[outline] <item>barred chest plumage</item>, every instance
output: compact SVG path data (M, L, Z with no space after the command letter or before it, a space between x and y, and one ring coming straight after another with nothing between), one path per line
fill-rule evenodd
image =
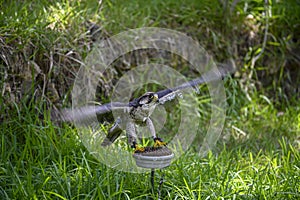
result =
M158 95L152 92L148 92L136 100L136 105L132 107L131 106L129 113L130 117L135 123L144 124L146 120L146 119L150 117L155 108L158 103Z

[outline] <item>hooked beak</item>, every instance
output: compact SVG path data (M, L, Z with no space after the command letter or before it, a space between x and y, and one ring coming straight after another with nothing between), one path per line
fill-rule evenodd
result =
M158 102L159 101L158 94L154 94L153 97L154 102Z

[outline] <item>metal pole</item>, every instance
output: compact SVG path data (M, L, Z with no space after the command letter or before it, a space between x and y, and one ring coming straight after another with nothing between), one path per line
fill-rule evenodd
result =
M158 190L158 199L160 200L161 195L161 191L164 180L164 178L165 174L163 173L160 180Z
M151 175L150 180L151 178L150 182L151 181L152 190L152 194L154 194L154 190L155 192L154 187L154 176L155 170L153 167L151 170Z

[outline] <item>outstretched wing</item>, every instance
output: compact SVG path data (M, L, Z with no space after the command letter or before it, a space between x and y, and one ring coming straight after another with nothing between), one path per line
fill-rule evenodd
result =
M85 106L78 108L71 109L69 108L61 110L60 112L55 114L54 118L57 120L68 122L78 122L85 121L89 118L96 115L100 114L104 114L110 112L114 110L122 110L130 108L129 103L115 102L105 104L101 105L95 105Z
M157 96L158 94L159 102L160 104L164 104L166 101L170 101L174 99L177 95L181 95L180 91L185 89L188 88L194 87L201 84L208 82L214 81L224 77L229 74L234 72L235 68L234 63L230 63L232 64L218 64L223 66L221 66L213 69L205 73L199 78L194 79L188 82L182 84L171 89L167 89L156 92Z
M113 102L97 106L98 105L92 106L85 106L80 108L70 109L65 109L55 114L54 119L67 122L79 122L84 121L93 116L110 112L114 110L127 109L131 107L137 107L138 98L128 103L117 102ZM179 94L181 90L192 87L207 82L213 81L225 76L231 73L236 69L234 65L233 60L232 63L223 65L219 67L209 71L205 73L199 78L190 81L173 88L162 90L155 93L158 95L159 100L159 104L163 104L167 101L171 101Z

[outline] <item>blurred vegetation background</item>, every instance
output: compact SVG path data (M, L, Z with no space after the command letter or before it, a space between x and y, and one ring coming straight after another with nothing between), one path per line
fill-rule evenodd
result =
M40 1L33 2L29 1L4 1L1 5L1 30L0 34L1 50L1 93L7 103L19 102L21 98L28 95L46 99L53 103L64 99L71 87L76 73L96 40L107 37L129 29L150 26L167 28L184 32L196 40L214 57L217 62L221 62L229 58L233 58L239 70L235 77L240 78L239 84L247 94L258 91L262 92L279 107L287 104L299 97L299 19L299 2L291 0L283 1L269 1L267 6L264 1L204 1L194 1L190 0L185 2L161 1L153 1L149 4L139 1L133 1L124 3L120 1ZM267 27L266 39L264 42L264 35Z

